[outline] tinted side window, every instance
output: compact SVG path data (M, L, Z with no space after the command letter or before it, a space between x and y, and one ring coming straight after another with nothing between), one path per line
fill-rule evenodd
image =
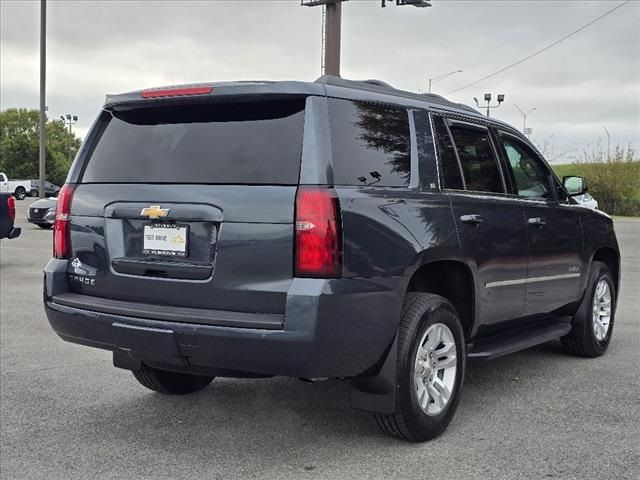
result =
M459 164L455 149L447 128L445 121L442 117L434 117L434 127L436 132L438 156L440 160L443 184L443 188L448 189L464 190L464 186Z
M334 183L338 185L358 185L409 186L411 170L411 144L408 112L406 108L387 104L333 99L329 99L329 110L334 178Z
M495 156L492 148L488 130L481 127L473 127L454 123L450 128L463 172L466 190L504 193L504 188Z
M509 166L511 167L516 184L518 195L526 197L541 198L547 199L552 197L552 190L548 172L546 168L529 148L521 142L509 136L501 135L502 142L508 159Z

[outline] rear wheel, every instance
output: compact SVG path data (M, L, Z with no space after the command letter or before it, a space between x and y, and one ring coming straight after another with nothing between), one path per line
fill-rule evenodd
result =
M17 187L14 193L15 198L19 200L24 200L26 196L27 193L24 187Z
M562 347L570 354L585 357L596 357L602 355L607 349L610 342L614 324L615 306L615 284L612 276L605 263L594 261L592 264L590 277L586 292L581 304L573 319L573 327L570 333L561 339Z
M143 364L139 370L132 372L135 378L144 386L149 389L160 393L167 394L180 395L192 393L203 389L210 384L214 377L212 376L204 376L173 372L156 369Z
M465 347L463 331L457 314L452 305L444 298L436 295L419 293L409 293L405 299L401 322L398 332L398 359L396 377L396 405L394 414L375 414L378 425L386 433L392 436L414 442L429 440L441 434L448 426L456 410L464 377L465 363Z

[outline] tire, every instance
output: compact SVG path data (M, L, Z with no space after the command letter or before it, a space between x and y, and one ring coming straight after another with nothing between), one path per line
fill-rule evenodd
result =
M27 193L24 187L19 187L14 191L14 195L17 200L24 200L27 194Z
M37 224L38 227L42 229L51 229L53 225L51 224Z
M30 196L36 198L34 197L38 197L38 190L34 189L33 188L30 192Z
M445 430L453 417L458 404L464 377L466 358L464 335L459 318L453 306L444 298L436 295L420 293L408 293L403 304L402 316L398 332L398 353L396 377L396 397L395 412L391 414L375 414L376 421L381 430L391 436L413 442L421 442L437 437ZM418 348L423 347L422 352L428 353L433 345L442 355L438 358L443 362L453 363L455 367L442 370L431 370L431 360L438 362L435 356L428 361L431 375L419 373L417 360ZM435 390L430 378L440 377L440 385L449 385L450 396L446 402L440 405L430 393ZM447 340L437 341L437 332L444 332ZM419 380L429 384L428 388L420 389ZM428 400L424 395L429 394ZM451 358L455 351L455 357Z
M573 319L571 332L561 339L562 346L567 353L578 356L590 358L601 356L605 353L610 343L614 324L616 301L615 281L605 263L594 261L591 267L589 282L583 299ZM594 302L598 302L598 308L597 313L594 307ZM608 308L608 321L605 320ZM594 320L597 314L598 323ZM602 286L606 284L606 289Z
M214 378L211 376L203 376L180 373L156 369L143 364L140 370L132 372L135 378L144 386L149 389L163 394L182 395L196 392L203 389L209 385Z

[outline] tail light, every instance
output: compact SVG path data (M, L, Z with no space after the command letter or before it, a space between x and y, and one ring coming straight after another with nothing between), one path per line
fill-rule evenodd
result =
M69 219L74 188L74 186L69 184L65 184L58 193L58 197L54 224L53 245L53 254L55 258L68 258L71 253L70 224Z
M315 187L299 187L296 198L296 217L295 227L296 239L295 276L320 278L337 277L341 275L341 230L338 199L333 190L329 188Z
M9 217L11 220L15 220L16 212L15 202L15 198L13 196L9 196L7 200L8 213Z

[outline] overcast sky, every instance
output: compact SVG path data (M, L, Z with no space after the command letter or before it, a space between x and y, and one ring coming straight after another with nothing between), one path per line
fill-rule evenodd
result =
M47 102L50 117L70 112L79 115L78 132L84 136L104 101L105 94L169 84L241 79L287 79L314 80L320 73L321 8L299 7L299 0L175 1L53 1L48 1L48 79ZM446 94L522 58L572 32L623 1L469 1L433 0L433 8L397 7L392 0L384 10L378 0L351 0L343 5L343 40L342 77L355 79L378 78L404 90L427 90L428 79L459 68L464 71L433 85L434 93ZM447 95L452 100L469 104L487 92L506 94L506 101L491 114L522 129L522 117L514 105L526 110L537 108L527 119L537 145L554 144L554 156L571 149L570 155L606 142L605 125L610 132L612 145L629 143L640 149L640 1L632 1L597 23L538 56L478 85ZM0 108L22 107L39 108L39 1L0 0Z

